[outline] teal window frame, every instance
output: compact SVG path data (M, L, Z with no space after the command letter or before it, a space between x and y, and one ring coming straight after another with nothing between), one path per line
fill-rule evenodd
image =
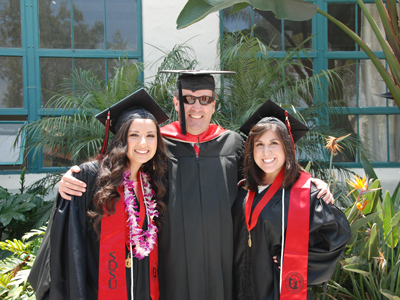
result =
M308 52L309 56L313 61L313 74L318 73L319 71L328 69L328 60L335 59L368 59L368 56L362 51L328 51L328 19L317 13L312 20L312 34L314 35L312 45L314 51ZM387 162L371 162L373 167L382 168L396 168L400 167L400 162L390 162L389 133L389 115L400 115L400 111L397 106L388 106L390 100L386 99L386 106L376 107L350 107L346 114L357 116L357 127L359 126L359 119L361 115L386 115L387 149ZM327 11L329 4L357 4L356 0L316 0L311 2L319 6L320 10ZM336 165L348 168L362 168L360 157L360 153L358 150L357 157L357 162L342 162L344 163L335 162ZM223 36L223 13L220 9L220 35ZM276 58L280 58L284 56L284 51L271 52ZM374 52L379 59L386 59L382 50ZM254 25L254 12L252 9L251 14L251 24ZM366 3L375 3L374 0L362 0ZM357 138L360 139L360 131L358 127L357 130ZM282 33L282 45L284 48L284 36ZM301 53L300 58L307 59L305 55ZM281 20L282 24L282 28L284 28L284 20ZM321 101L328 102L326 98ZM358 71L357 73L357 83L358 81ZM359 100L357 95L357 105Z
M72 62L76 58L100 58L105 59L106 81L108 81L108 60L121 58L134 59L139 62L143 62L143 40L142 17L142 0L136 0L137 47L137 51L125 50L83 49L44 49L39 47L39 21L38 0L20 0L21 24L21 35L22 43L21 48L8 48L0 47L0 56L11 56L22 57L23 63L23 86L24 108L0 108L0 122L4 119L11 120L15 115L15 121L24 120L31 122L46 116L49 116L49 112L45 109L41 108L41 82L40 59L56 57L59 58L72 58ZM41 173L52 172L66 169L63 167L43 167L43 155L39 154L34 160L30 153L28 156L28 168L27 173ZM21 171L15 170L0 170L0 174L11 174L18 173ZM107 36L106 31L107 29L106 18L104 18L105 39L104 43L106 46ZM54 110L53 116L61 115L61 110ZM73 14L71 9L71 24L73 24ZM143 73L139 78L143 82ZM74 66L74 63L71 68L71 74ZM74 0L70 0L71 5Z

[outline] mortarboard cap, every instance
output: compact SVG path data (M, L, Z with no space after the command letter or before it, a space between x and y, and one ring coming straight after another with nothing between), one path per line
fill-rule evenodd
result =
M260 122L267 123L274 123L281 126L283 125L288 130L286 123L286 116L287 114L290 125L290 131L293 138L294 143L301 139L310 129L305 125L282 108L271 100L267 100L264 104L260 106L258 110L243 124L239 130L245 134L248 135L252 127L256 124Z
M109 130L110 131L115 134L120 129L121 125L130 119L138 118L151 119L155 120L159 124L160 124L169 119L169 118L152 97L142 88L135 92L103 111L95 115L98 120L106 126L105 135L102 148L98 160L105 152L107 147Z
M161 70L160 73L167 73L180 74L177 83L177 87L179 94L180 113L181 119L180 121L182 133L186 135L186 123L184 117L185 117L184 106L182 95L182 89L190 90L194 92L198 90L215 90L215 84L214 77L210 74L237 74L233 71L225 71L203 70Z
M142 88L123 99L105 110L99 113L95 116L99 121L105 125L107 120L108 112L110 112L110 123L109 130L115 134L122 124L131 118L133 118L136 116L139 118L150 118L156 120L160 124L169 119L169 118L153 98Z

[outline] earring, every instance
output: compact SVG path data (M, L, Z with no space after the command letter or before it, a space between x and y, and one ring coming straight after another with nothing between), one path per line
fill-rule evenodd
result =
M153 172L155 169L155 163L153 159Z

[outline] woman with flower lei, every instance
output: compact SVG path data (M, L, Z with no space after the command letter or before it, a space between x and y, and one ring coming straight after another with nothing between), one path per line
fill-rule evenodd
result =
M159 296L158 281L158 261L157 234L161 216L165 210L165 204L161 201L166 192L165 182L166 158L165 146L158 125L168 118L149 95L142 88L97 116L115 135L109 147L94 161L85 163L80 166L82 171L77 176L87 184L87 191L79 197L73 197L72 201L66 201L58 195L43 242L32 270L29 279L37 294L37 299L114 299L157 300Z

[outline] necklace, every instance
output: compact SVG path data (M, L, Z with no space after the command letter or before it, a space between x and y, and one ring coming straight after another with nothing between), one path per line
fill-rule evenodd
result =
M134 247L132 255L138 259L142 259L152 251L156 242L157 234L158 230L153 221L154 217L158 217L158 211L155 209L157 204L155 199L152 199L155 194L150 184L150 178L146 173L139 172L139 180L142 184L138 187L142 189L143 199L148 220L148 231L143 231L139 224L140 221L138 207L138 201L134 194L134 182L129 179L130 175L130 170L128 170L123 173L123 178L125 210L128 212L129 241Z

